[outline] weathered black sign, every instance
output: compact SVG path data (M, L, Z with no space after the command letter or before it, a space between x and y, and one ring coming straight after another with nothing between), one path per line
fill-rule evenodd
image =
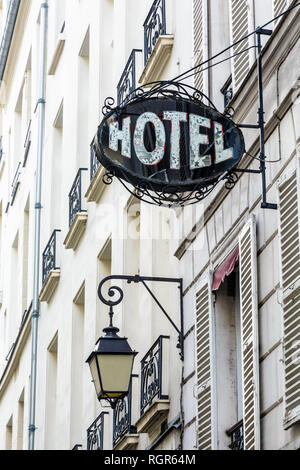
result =
M228 172L235 167L243 155L244 151L244 140L241 132L231 119L215 110L199 102L182 98L168 97L156 98L134 100L125 106L111 110L105 117L98 129L94 144L97 157L105 168L116 176L136 187L143 187L155 191L180 192L191 191L204 183L213 184L223 173Z

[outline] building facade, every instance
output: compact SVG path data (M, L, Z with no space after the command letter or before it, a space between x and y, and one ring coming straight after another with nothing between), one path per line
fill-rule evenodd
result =
M296 1L280 0L220 0L77 0L4 0L0 2L2 40L0 52L1 87L0 222L0 449L28 449L28 435L32 436L35 449L117 450L300 449L299 318L300 235L299 230L300 111L299 61L300 11ZM246 150L231 188L222 183L195 206L167 208L147 204L128 192L117 180L110 181L91 147L107 96L120 106L130 91L149 82L179 78L209 98L221 113L229 113L236 124L243 126ZM113 281L124 293L124 299L115 309L114 322L138 354L134 363L130 393L115 411L97 399L86 360L109 322L108 309L97 297L99 281L113 275L145 276L172 280L145 284ZM258 34L254 30L265 25L272 33L262 36L265 155L261 154L260 132L257 126L259 109L257 59ZM266 157L266 197L272 208L262 206L261 168ZM183 304L184 360L179 355L177 330L181 328L181 299ZM35 253L39 252L38 311L34 301ZM36 234L37 213L41 215L40 235ZM184 282L182 300L177 280ZM36 184L41 173L40 201Z

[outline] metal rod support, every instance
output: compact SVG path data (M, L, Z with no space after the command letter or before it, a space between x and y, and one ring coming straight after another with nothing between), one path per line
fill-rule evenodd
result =
M112 298L117 291L119 295L118 300L108 300L103 297L102 290L104 283L111 280L126 280L128 284L133 283L142 283L150 295L168 320L179 335L178 345L177 346L180 350L180 357L182 361L184 357L184 345L183 322L183 280L179 278L152 277L135 275L136 276L120 275L112 275L103 279L99 285L98 290L98 295L101 302L111 307L119 304L123 299L124 294L121 288L117 286L111 286L108 290L108 295ZM146 283L147 281L154 282L158 282L177 283L180 291L180 328L178 328Z
M258 97L259 101L258 118L258 125L260 129L260 155L261 163L260 167L262 176L262 201L261 208L266 209L277 209L277 204L267 203L267 188L266 181L265 146L264 111L263 88L263 80L262 57L262 50L261 35L266 35L270 36L273 31L259 28L256 30L257 38L257 42L258 56L257 60L258 70Z

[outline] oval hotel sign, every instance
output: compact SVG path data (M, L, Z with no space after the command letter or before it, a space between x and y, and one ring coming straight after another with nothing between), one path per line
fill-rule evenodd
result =
M155 191L183 192L192 190L203 183L214 183L224 173L229 171L235 167L244 153L244 140L241 132L231 119L202 103L182 98L155 98L143 99L137 99L122 107L111 110L106 116L100 125L94 143L97 158L106 169L114 175L130 183L136 187L143 187Z

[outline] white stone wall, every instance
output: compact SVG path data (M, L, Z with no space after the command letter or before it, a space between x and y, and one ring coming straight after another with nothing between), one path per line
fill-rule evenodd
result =
M121 274L178 277L178 261L173 254L171 234L160 235L160 219L167 228L171 213L140 204L140 230L138 239L133 241L124 237L127 207L131 197L117 181L105 188L99 203L89 202L83 197L83 210L87 210L88 218L86 230L76 250L66 250L63 244L69 230L68 195L79 167L90 169L90 143L102 118L101 111L106 96L116 97L116 87L132 48L143 48L143 24L152 2L97 0L49 0L47 46L46 117L44 142L42 196L41 255L54 229L58 229L57 258L61 273L58 286L50 302L41 302L39 324L36 423L35 441L37 449L70 449L76 444L86 445L86 430L103 410L97 400L86 361L108 319L107 310L97 298L97 287L102 278L110 274ZM1 371L0 400L0 448L17 448L17 435L21 433L25 450L28 444L29 382L31 354L30 317L26 324L27 337L13 350L10 361L4 361L9 348L16 340L23 312L22 304L29 308L32 299L35 186L35 173L37 149L37 115L34 111L38 97L39 71L39 54L41 31L39 16L40 1L23 1L2 86L2 129L4 154L0 173L1 241L1 288L3 299L0 314ZM177 333L154 304L143 287L123 284L125 299L121 306L116 307L115 322L124 336L128 336L131 347L139 352L133 371L140 376L140 361L160 334L171 336L166 342L164 358L164 387L170 399L169 423L180 414L181 363L177 348ZM176 34L173 57L164 73L169 78L192 65L192 60L191 1L183 8L182 2L168 2L168 28ZM21 153L23 142L16 130L16 107L28 62L31 70L31 95L32 142L26 166L21 168L19 188L13 205L6 211L7 204L10 200L11 184ZM178 325L180 324L178 291L176 286L152 283L152 290ZM105 417L104 449L112 448L112 413ZM134 386L133 421L139 418L140 377ZM111 238L111 262L107 264L97 258L109 238ZM60 38L66 40L54 73L49 74ZM19 417L18 401L24 389L24 424L21 431L17 425ZM24 253L24 213L28 219L28 257ZM83 196L87 193L90 171L83 173ZM150 443L146 435L141 435L139 447L143 448ZM140 60L137 78L141 75L144 62ZM27 279L26 293L21 294L24 283L24 275ZM73 302L84 282L84 292ZM12 429L11 445L8 437ZM64 21L64 32L59 36Z

